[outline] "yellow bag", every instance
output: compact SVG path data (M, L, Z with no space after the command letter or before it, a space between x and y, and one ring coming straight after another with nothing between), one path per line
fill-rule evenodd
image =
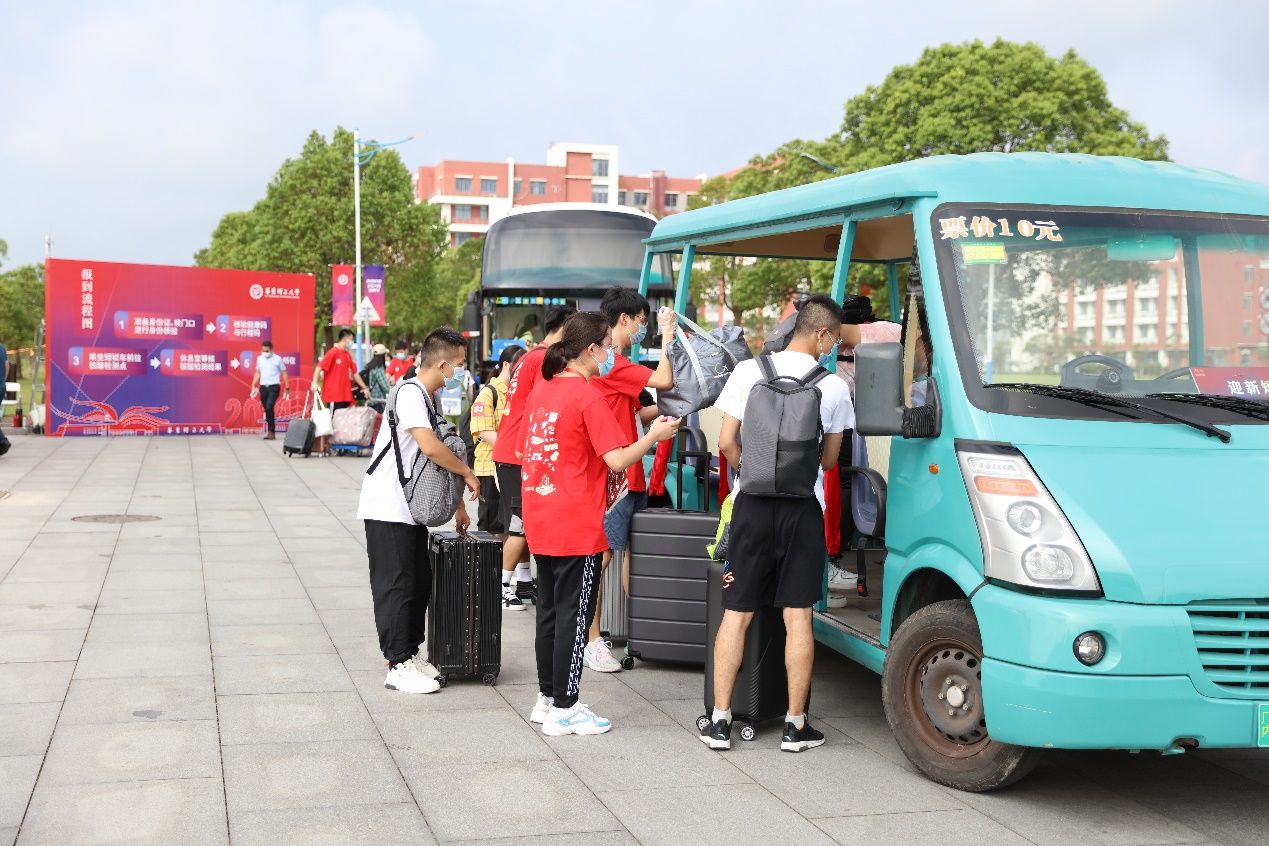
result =
M707 552L712 560L724 562L727 558L728 543L733 501L733 495L729 493L721 505L719 522L714 543L707 545Z

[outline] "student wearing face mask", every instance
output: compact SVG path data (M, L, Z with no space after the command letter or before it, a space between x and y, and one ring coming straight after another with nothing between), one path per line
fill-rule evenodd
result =
M409 354L409 343L403 340L396 342L393 358L386 363L385 371L391 385L394 385L402 379L413 363Z
M608 545L603 525L608 471L622 472L640 460L656 442L672 437L680 426L677 418L657 418L645 436L632 444L593 382L599 371L610 358L613 341L607 318L596 313L577 313L564 324L561 340L551 345L543 363L541 379L524 404L526 436L523 443L522 504L525 532L538 563L537 657L539 693L530 717L548 736L602 734L612 725L578 701L584 649L599 580L601 555Z
M668 349L675 336L676 320L672 312L659 319L662 354L656 370L631 362L624 354L646 339L651 308L645 297L630 288L616 287L608 290L602 299L600 309L611 329L612 346L593 383L609 406L628 442L635 442L639 437L636 418L645 426L658 416L655 404L643 405L639 396L647 389L662 390L673 387L674 379ZM600 567L605 571L615 555L627 549L631 524L635 513L647 508L647 486L642 460L626 470L628 491L605 516L604 526L608 544ZM599 615L595 613L590 625L584 657L585 666L595 672L620 672L620 662L613 656L610 643L601 638ZM598 609L602 596L602 587L594 606Z
M280 392L287 398L290 394L289 383L283 359L274 353L272 342L266 339L261 345L261 351L256 361L256 367L252 382L250 395L253 399L259 393L265 414L267 429L266 440L276 440L276 430L275 408Z

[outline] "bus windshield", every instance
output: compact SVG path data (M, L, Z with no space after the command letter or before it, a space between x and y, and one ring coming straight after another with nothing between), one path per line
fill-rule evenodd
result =
M510 216L496 223L487 235L482 266L482 286L487 289L576 289L605 288L618 285L637 287L644 256L643 240L651 233L656 221L639 214L587 209L556 209L527 212ZM653 269L652 287L672 285L668 257L660 258Z
M1164 393L1186 393L1269 401L1269 218L1029 206L951 204L938 207L932 217L933 233L965 387L977 404L991 386L1057 386L1130 397Z

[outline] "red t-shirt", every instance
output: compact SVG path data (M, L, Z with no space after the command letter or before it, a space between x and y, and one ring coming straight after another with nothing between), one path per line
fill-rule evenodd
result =
M399 359L393 358L387 364L385 370L391 384L395 385L408 370L411 364L411 359Z
M331 348L323 357L317 366L323 373L323 379L321 397L325 403L345 402L351 403L353 400L352 387L353 361L351 355L341 347L336 346Z
M614 366L607 376L596 378L592 383L604 398L627 439L625 443L633 443L639 439L634 419L640 410L639 395L654 373L651 369L633 363L621 354L616 354ZM627 482L629 490L637 492L646 490L646 485L643 462L639 461L627 469Z
M522 460L516 455L516 449L523 449L524 437L523 405L541 379L542 368L547 348L543 345L538 345L521 357L511 376L506 395L504 413L498 429L498 434L492 454L493 460L498 463L520 465Z
M609 548L603 525L608 469L601 455L629 443L598 390L583 378L560 375L550 380L541 380L524 405L527 431L522 469L522 506L526 537L535 554L563 556L595 554Z

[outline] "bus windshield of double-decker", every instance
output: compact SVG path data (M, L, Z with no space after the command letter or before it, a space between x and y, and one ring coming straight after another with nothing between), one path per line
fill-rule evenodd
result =
M644 256L643 240L652 232L655 221L641 215L597 210L560 209L512 215L496 223L486 236L482 272L482 287L495 290L512 289L552 290L602 289L614 286L638 287ZM668 256L659 257L653 268L651 287L673 286Z
M1256 217L1027 206L952 204L935 209L931 223L962 375L970 395L998 394L978 387L1005 388L1048 397L1069 388L1134 399L1169 393L1217 397L1228 408L1228 397L1269 402L1269 219Z

